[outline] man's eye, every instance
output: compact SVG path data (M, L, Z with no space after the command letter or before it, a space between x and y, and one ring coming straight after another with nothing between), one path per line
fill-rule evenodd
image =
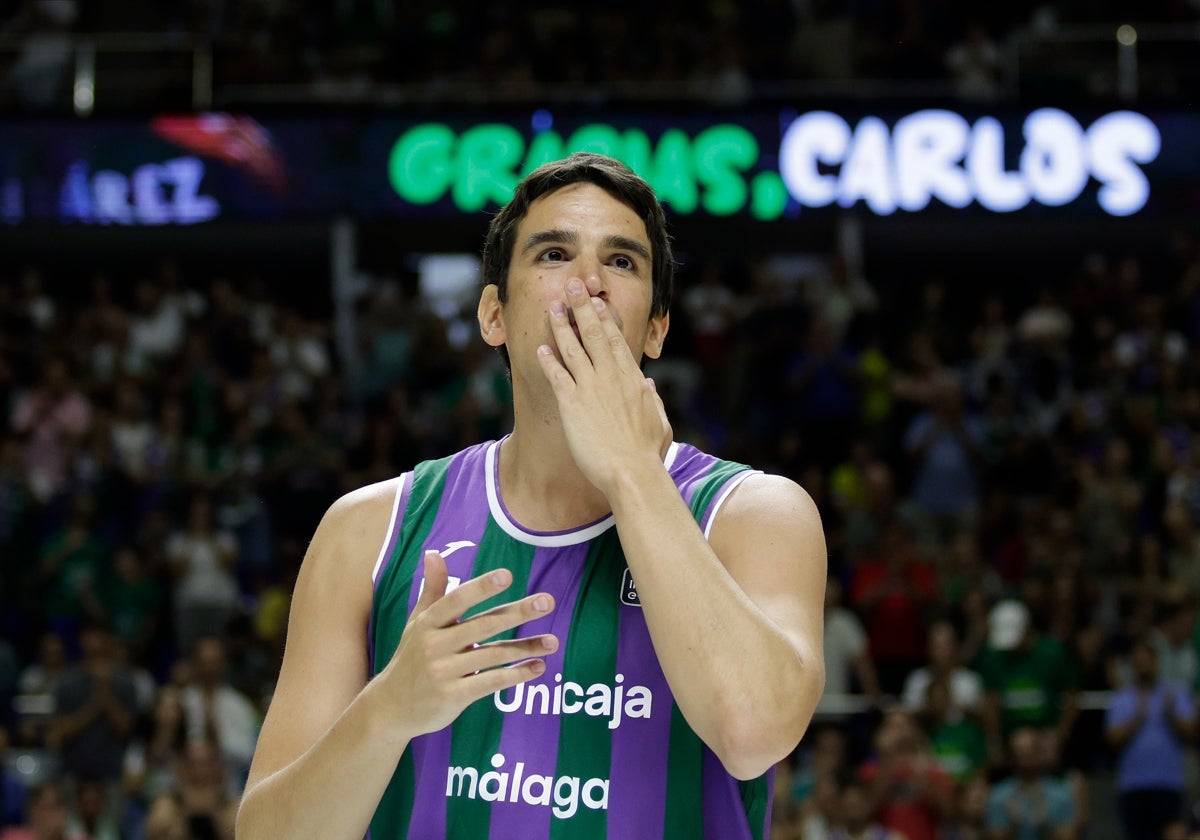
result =
M561 261L565 259L565 255L561 249L553 248L542 253L542 259L546 261Z
M617 256L614 260L614 265L623 270L635 270L636 265L632 259L624 256Z

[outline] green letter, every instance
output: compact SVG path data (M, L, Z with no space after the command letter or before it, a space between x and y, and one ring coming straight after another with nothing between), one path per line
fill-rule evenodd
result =
M405 201L415 204L429 204L435 202L443 196L450 183L453 165L452 150L455 138L453 131L445 125L428 123L415 126L403 135L394 145L389 158L388 167L389 179L394 190Z
M705 187L702 203L705 210L714 216L725 216L735 213L743 207L747 199L747 186L741 173L749 169L757 162L759 152L756 140L750 133L740 126L722 124L705 129L695 139L696 176Z
M490 201L500 206L511 199L518 179L515 173L524 152L524 139L514 127L503 124L483 124L465 131L460 142L460 167L453 191L455 202L462 211L471 212L482 210Z
M557 133L551 130L537 132L531 140L522 171L522 178L538 167L546 163L562 159L564 155L562 139Z
M686 214L694 212L697 205L697 190L689 138L682 130L670 129L659 138L654 161L655 179L652 183L662 201L669 203L676 212Z

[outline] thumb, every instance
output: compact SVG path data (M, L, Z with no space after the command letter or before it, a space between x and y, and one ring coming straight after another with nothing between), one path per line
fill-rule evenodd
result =
M445 560L436 550L425 551L424 559L423 590L413 610L414 616L422 612L445 595L448 579L448 573Z

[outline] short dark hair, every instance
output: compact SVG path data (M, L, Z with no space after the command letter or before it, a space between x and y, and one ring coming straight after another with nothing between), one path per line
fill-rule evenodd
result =
M523 179L516 188L513 197L493 218L488 228L482 253L482 277L484 285L495 284L500 303L508 302L507 277L514 249L517 229L532 203L539 198L571 184L590 183L600 187L636 212L645 225L652 252L652 316L662 316L668 312L672 298L675 266L664 212L652 187L621 161L599 154L580 152L561 160L543 164Z

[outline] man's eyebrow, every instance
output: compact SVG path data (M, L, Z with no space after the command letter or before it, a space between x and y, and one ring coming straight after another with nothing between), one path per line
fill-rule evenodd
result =
M649 249L643 244L636 240L625 236L617 235L613 235L606 238L603 243L608 247L619 250L630 251L648 261L652 259Z
M522 248L521 253L526 253L542 245L550 243L577 244L578 238L576 233L560 229L551 229L537 232L529 236Z

